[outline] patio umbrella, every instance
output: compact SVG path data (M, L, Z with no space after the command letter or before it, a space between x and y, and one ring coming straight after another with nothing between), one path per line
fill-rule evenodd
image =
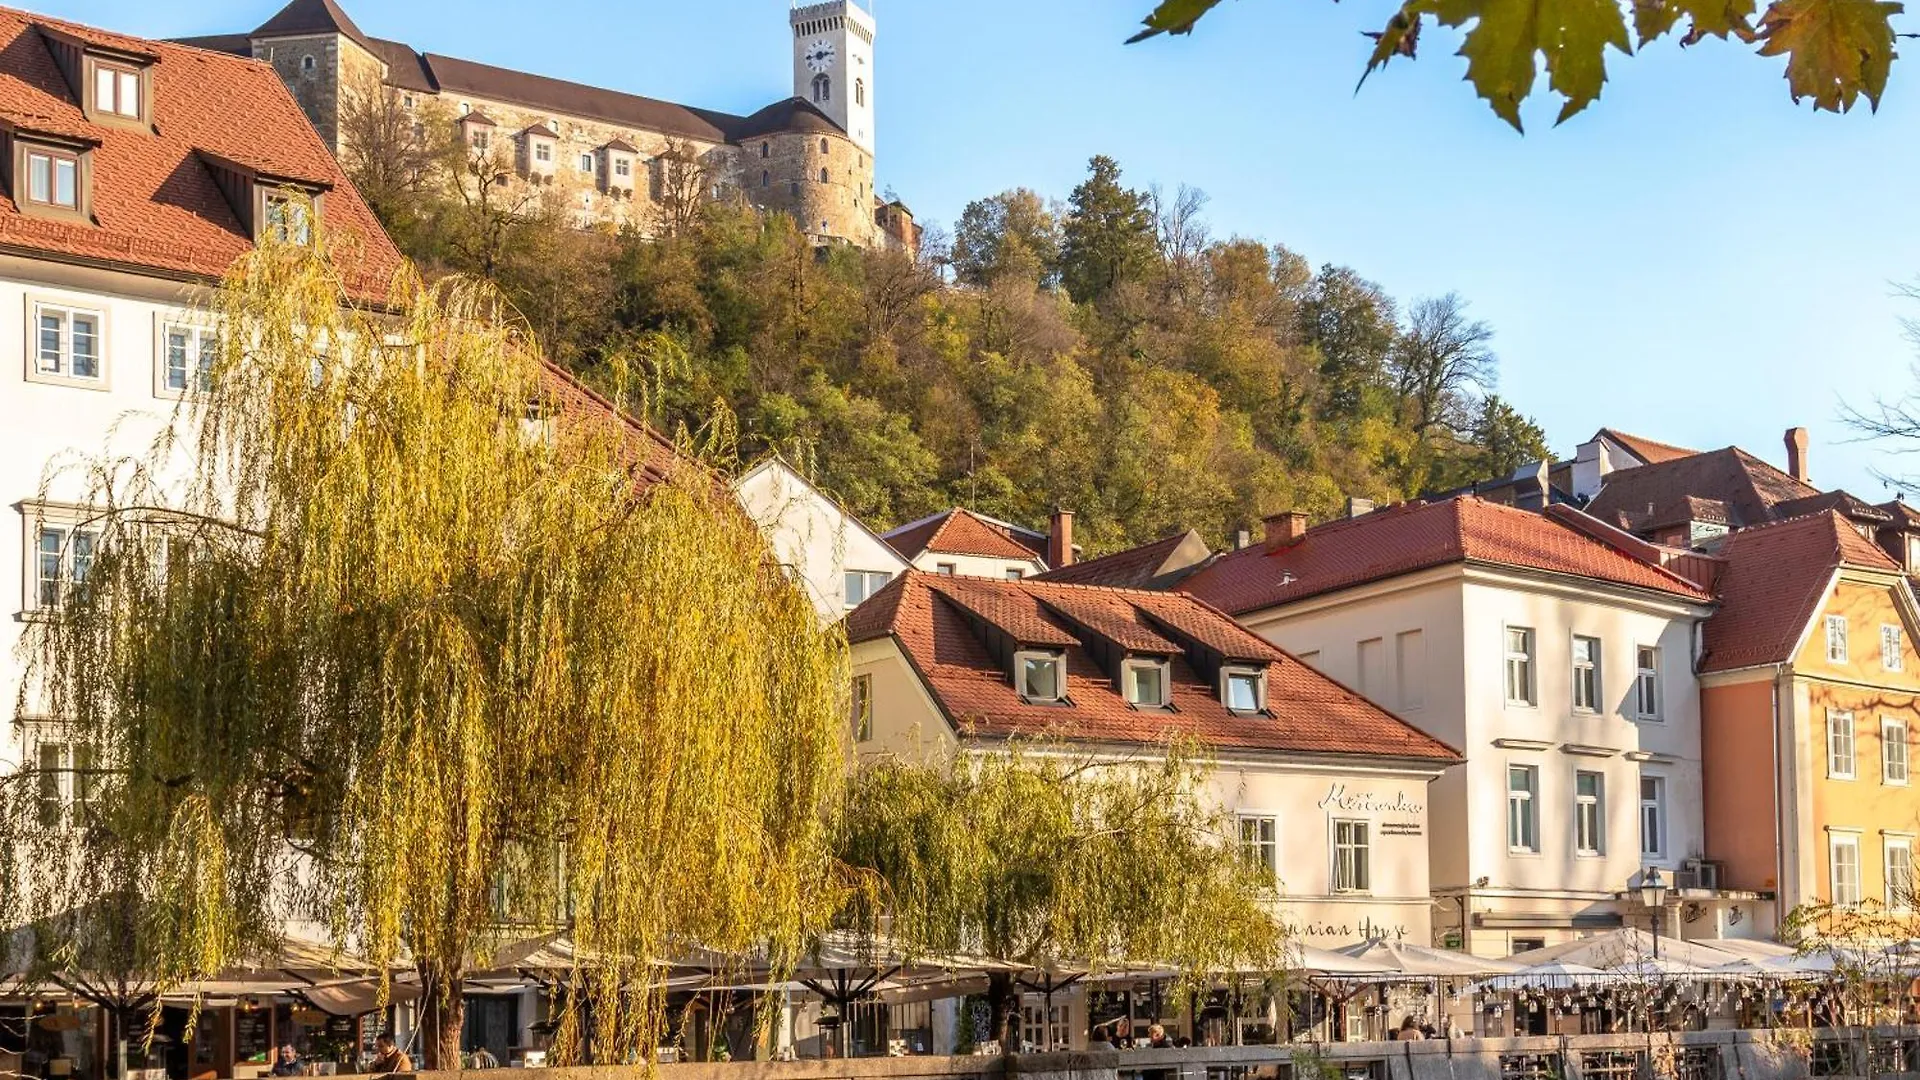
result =
M1505 992L1524 989L1566 989L1608 981L1608 972L1569 961L1549 960L1538 964L1526 966L1512 972L1495 976L1472 985L1469 990L1476 993L1493 992Z
M1286 953L1286 965L1289 972L1300 972L1310 976L1379 976L1396 974L1397 970L1389 964L1374 958L1361 958L1342 952L1324 949L1289 941Z
M1339 953L1392 972L1424 978L1481 977L1518 971L1524 965L1507 960L1484 958L1461 952L1385 940L1372 940L1335 950Z
M1656 957L1700 969L1715 968L1740 958L1735 954L1683 939L1661 937L1656 948L1653 936L1644 929L1625 927L1588 937L1577 939L1516 955L1510 959L1528 965L1536 965L1547 961L1560 960L1599 969L1618 968Z

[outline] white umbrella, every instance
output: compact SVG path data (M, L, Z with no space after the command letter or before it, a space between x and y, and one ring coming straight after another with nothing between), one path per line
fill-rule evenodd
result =
M1461 952L1377 939L1340 948L1337 952L1364 962L1375 964L1398 973L1425 978L1465 977L1481 977L1518 971L1524 965L1507 960L1484 958Z
M1358 958L1344 953L1319 948L1290 941L1287 945L1286 964L1288 970L1323 976L1341 976L1390 975L1398 972L1390 966L1374 958Z
M1468 989L1472 992L1502 992L1521 989L1564 989L1606 981L1609 974L1596 968L1562 960L1550 960L1475 983Z

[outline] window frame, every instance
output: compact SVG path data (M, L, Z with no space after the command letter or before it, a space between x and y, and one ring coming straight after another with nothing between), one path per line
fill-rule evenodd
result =
M1668 806L1666 776L1643 773L1638 778L1640 851L1642 859L1658 863L1669 860L1670 835L1670 816ZM1656 827L1651 838L1655 842L1649 845L1648 810L1652 811ZM1653 795L1649 797L1649 784Z
M323 194L287 185L256 182L254 243L259 244L276 235L276 230L285 231L285 225L295 219L288 217L276 221L275 208L283 206L289 211L298 210L298 223L303 227L297 239L290 235L277 237L280 242L302 247L313 246L323 213Z
M17 208L25 215L91 225L91 145L77 142L71 144L16 134L12 141L12 192ZM37 199L32 196L31 161L36 155L48 159L48 199ZM58 186L58 166L61 162L71 165L73 171L74 199L71 205L56 201Z
M1827 708L1825 718L1826 723L1824 742L1827 764L1826 775L1829 780L1856 780L1858 772L1858 752L1856 722L1853 711ZM1844 770L1840 769L1836 736L1843 734L1846 757ZM1844 727L1840 721L1844 717Z
M850 706L850 721L853 740L856 745L873 740L873 712L872 673L859 673L853 675Z
M1333 819L1330 824L1330 849L1332 857L1329 882L1331 892L1346 894L1367 894L1371 892L1371 823L1363 819ZM1343 864L1349 869L1348 880L1343 884ZM1342 835L1343 826L1347 834L1343 841ZM1353 839L1357 830L1358 840Z
M63 737L62 724L42 722L33 726L45 730L33 736L25 758L34 772L35 814L42 827L86 825L89 809L97 798L99 769L96 749ZM50 768L47 761L49 751L53 752L54 760Z
M1576 769L1574 773L1574 852L1577 857L1596 858L1606 854L1606 774L1599 770ZM1588 776L1595 780L1595 790L1591 796L1581 793L1581 781ZM1585 836L1589 819L1591 823L1591 837Z
M87 55L82 66L82 112L91 123L136 128L147 127L151 114L152 82L150 65L110 57ZM102 107L99 102L99 73L104 70L115 74L113 89L114 103L113 107ZM123 112L119 107L126 84L125 76L133 76L136 107L134 112Z
M1881 625L1881 662L1884 671L1898 672L1904 670L1904 631L1901 625L1889 623Z
M1123 698L1131 708L1145 710L1164 710L1171 707L1170 664L1165 658L1145 657L1128 657L1123 661L1121 671L1121 691ZM1135 700L1133 678L1134 672L1152 669L1159 681L1159 695L1156 701Z
M1532 627L1504 625L1502 629L1503 657L1503 700L1505 705L1530 708L1538 707L1537 684L1538 635ZM1521 698L1513 696L1516 664L1524 686ZM1524 635L1524 651L1516 651L1513 646L1514 634Z
M157 313L154 322L155 328L154 397L176 400L200 396L209 392L212 365L217 359L221 336L218 328L203 320L191 318L169 318L163 313ZM198 385L172 386L172 336L177 332L185 332L190 336L187 367L183 370L184 382L192 382ZM208 354L209 343L214 351Z
M85 508L40 504L24 504L22 510L23 558L21 603L19 609L25 618L46 618L59 609L66 592L85 579L85 573L75 577L75 561L80 550L72 541L77 534L90 537L86 548L87 570L98 555L102 531L97 523L89 523L96 513ZM60 595L50 603L45 598L45 588L50 580L59 584ZM45 550L45 537L50 531L61 535L54 552ZM55 573L52 579L47 578L45 556L55 555Z
M892 581L894 575L889 571L877 571L849 569L843 571L843 605L848 611L858 606ZM856 578L860 579L862 587L859 599L854 599L851 586ZM878 586L872 580L878 577Z
M1849 662L1848 619L1843 615L1828 614L1824 619L1825 651L1827 662L1835 664L1845 664Z
M1915 911L1915 886L1913 856L1914 838L1912 834L1883 832L1882 839L1883 902L1887 912L1905 914ZM1904 889L1895 889L1892 854L1896 851L1904 851L1905 857L1906 884Z
M1884 786L1908 786L1911 776L1911 760L1910 727L1905 719L1882 715L1880 725L1881 755L1881 779ZM1894 758L1888 751L1889 746L1899 746L1898 764L1899 776L1894 776ZM1889 741L1889 732L1898 731L1898 737Z
M1236 812L1236 835L1241 855L1249 864L1256 865L1265 873L1270 886L1277 887L1279 880L1280 856L1278 814L1260 810L1244 810ZM1270 832L1270 838L1263 839L1257 835L1252 839L1247 838L1249 825L1257 827L1264 825Z
M1602 640L1596 636L1573 633L1570 638L1569 664L1570 682L1570 705L1573 712L1584 714L1598 714L1601 710L1602 688ZM1590 648L1590 655L1584 660L1579 656L1583 642ZM1582 701L1584 688L1587 700Z
M1017 694L1024 703L1040 705L1063 705L1070 704L1068 689L1068 675L1065 652L1056 650L1023 649L1015 651L1013 664L1014 686ZM1055 694L1051 697L1041 697L1030 695L1027 691L1025 676L1027 663L1043 661L1053 664L1056 672Z
M1661 683L1662 650L1658 645L1637 644L1635 648L1635 678L1634 697L1635 719L1642 721L1659 722L1663 721L1664 696ZM1642 662L1646 655L1651 655L1651 667ZM1646 699L1652 697L1651 712Z
M1859 831L1828 828L1829 865L1828 869L1829 901L1834 907L1850 909L1859 907L1864 897L1864 868L1862 860L1861 843L1862 836ZM1851 848L1853 877L1851 884L1852 896L1850 900L1842 900L1839 851L1843 848Z
M28 293L25 305L25 379L30 382L103 391L112 390L109 339L109 314L105 307L93 307L49 295ZM93 376L72 375L74 352L73 319L77 316L85 316L93 320L95 351L93 358L97 371ZM61 367L57 370L44 370L41 366L41 320L44 313L57 314L61 320L59 354Z
M1540 824L1541 770L1537 764L1510 761L1505 763L1505 784L1507 849L1509 855L1537 856L1542 852ZM1514 783L1516 772L1526 776L1527 786L1523 789L1516 789Z
M1267 710L1267 673L1265 669L1243 664L1226 664L1221 667L1218 688L1219 700L1229 713L1238 716L1251 716L1264 715ZM1251 678L1254 684L1255 696L1255 707L1251 709L1236 708L1231 703L1230 689L1236 679Z

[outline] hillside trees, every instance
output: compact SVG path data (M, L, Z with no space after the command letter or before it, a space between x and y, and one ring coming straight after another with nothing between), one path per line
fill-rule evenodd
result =
M497 202L477 218L475 179L447 187L438 230L403 232L427 272L464 271L492 279L533 326L550 353L669 430L718 431L743 461L775 449L805 466L852 511L882 529L957 503L1015 521L1039 524L1056 505L1076 510L1079 542L1094 554L1194 526L1218 544L1264 514L1291 507L1331 514L1347 495L1390 501L1479 478L1488 461L1478 426L1494 363L1489 341L1470 318L1422 322L1426 301L1404 307L1355 269L1330 262L1316 270L1296 251L1241 236L1213 237L1199 191L1130 186L1114 160L1097 157L1066 201L1018 188L969 203L954 230L950 255L813 246L789 220L715 202L658 235L574 229L536 203L507 214ZM476 221L501 223L491 246L459 239ZM616 368L645 375L617 386L607 376ZM1485 429L1507 445L1513 424Z

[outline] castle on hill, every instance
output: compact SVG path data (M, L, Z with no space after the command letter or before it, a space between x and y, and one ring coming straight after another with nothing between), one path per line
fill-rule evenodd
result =
M181 39L184 44L256 58L271 64L336 154L340 153L343 110L360 87L382 87L410 112L443 102L469 148L513 162L514 183L551 187L580 221L650 228L674 180L670 154L695 156L714 198L739 198L767 212L788 213L815 242L916 248L919 231L907 206L879 195L874 185L874 18L854 0L798 4L791 9L793 95L744 117L435 54L363 33L335 0L293 0L251 32Z

